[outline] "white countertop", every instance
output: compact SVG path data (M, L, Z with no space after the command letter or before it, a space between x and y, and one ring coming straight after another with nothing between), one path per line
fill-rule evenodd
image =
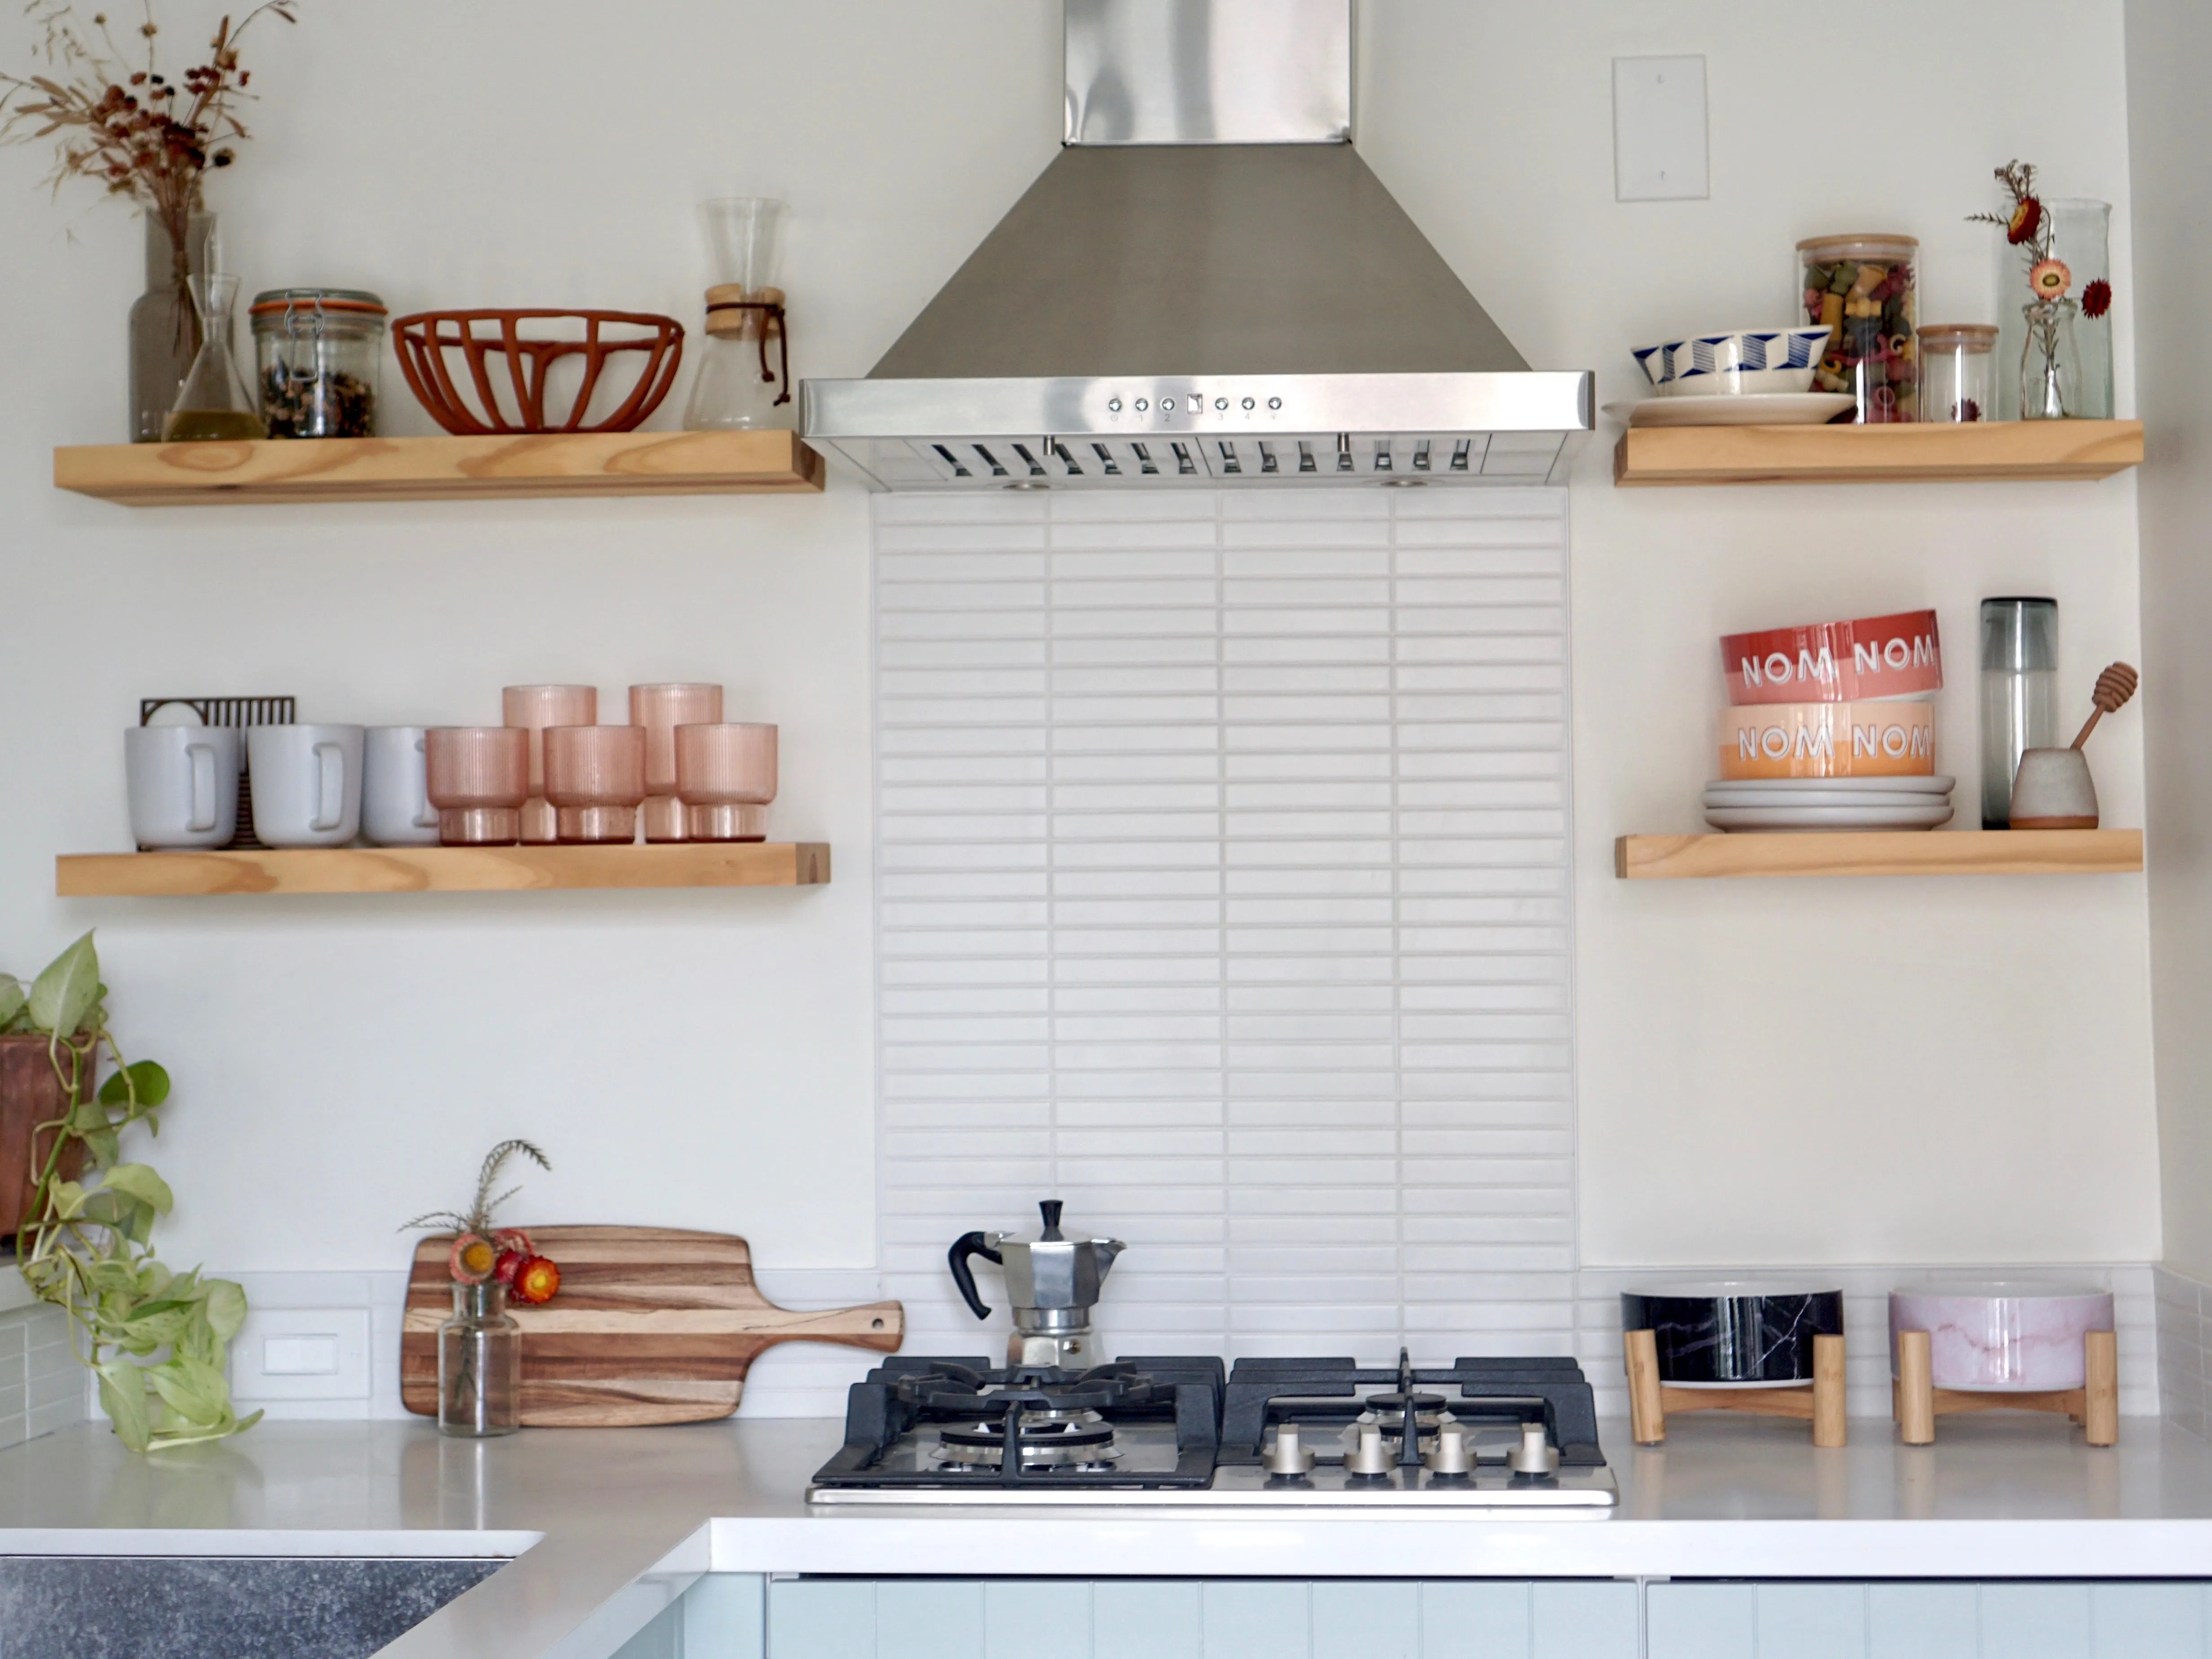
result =
M1853 1421L1847 1449L1821 1452L1790 1421L1711 1417L1673 1424L1665 1449L1635 1449L1622 1422L1600 1425L1624 1494L1607 1520L1110 1509L1058 1511L842 1508L809 1511L803 1486L840 1437L834 1422L756 1420L654 1430L533 1431L486 1443L452 1441L415 1422L267 1423L230 1442L138 1459L92 1424L0 1452L0 1554L516 1555L516 1560L386 1650L395 1659L603 1659L702 1572L1003 1575L1013 1563L1053 1576L1951 1577L2212 1577L2212 1445L2151 1419L2126 1419L2118 1448L2098 1452L2051 1418L1985 1416L1944 1419L1935 1447L1902 1448L1887 1421Z

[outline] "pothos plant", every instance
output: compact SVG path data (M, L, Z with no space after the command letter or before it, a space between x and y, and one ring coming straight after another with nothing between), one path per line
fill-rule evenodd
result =
M154 1223L173 1207L172 1190L150 1165L121 1160L123 1134L139 1125L158 1134L158 1112L171 1091L167 1073L152 1060L125 1063L110 1031L93 934L88 931L25 988L15 977L0 973L0 1033L43 1035L65 1103L64 1116L36 1127L33 1191L18 1237L21 1273L39 1297L62 1309L76 1328L78 1357L97 1375L100 1402L120 1440L141 1451L222 1437L252 1426L262 1413L240 1419L231 1402L225 1363L227 1346L245 1323L247 1298L235 1282L169 1270L156 1259L150 1241ZM104 1058L115 1067L95 1088Z

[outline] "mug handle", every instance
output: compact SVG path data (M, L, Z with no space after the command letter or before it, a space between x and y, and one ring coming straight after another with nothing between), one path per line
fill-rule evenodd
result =
M191 833L204 833L213 830L216 825L218 807L216 782L216 754L212 744L190 744L186 750L191 768L191 800L186 829Z
M421 810L412 822L412 827L424 830L438 828L440 822L440 815L437 809L429 804L425 789ZM418 757L422 757L427 766L427 738L418 737L413 743L414 750Z
M345 775L343 746L333 743L318 743L313 750L319 764L319 792L316 814L309 827L317 832L336 830L343 820Z

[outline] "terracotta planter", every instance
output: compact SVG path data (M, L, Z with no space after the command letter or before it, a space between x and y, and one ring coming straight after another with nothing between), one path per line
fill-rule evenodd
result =
M11 1239L22 1224L38 1170L52 1146L52 1130L33 1145L37 1126L64 1116L69 1103L49 1050L49 1040L40 1034L0 1035L0 1238ZM63 1173L72 1180L82 1171L82 1146L77 1146L64 1158ZM79 1060L84 1085L92 1083L89 1063Z

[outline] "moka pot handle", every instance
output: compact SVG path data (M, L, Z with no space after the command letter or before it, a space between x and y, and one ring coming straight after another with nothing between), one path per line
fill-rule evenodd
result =
M980 1299L969 1264L969 1256L980 1255L994 1264L1004 1265L1001 1253L991 1243L991 1236L980 1231L965 1233L952 1243L948 1253L948 1265L954 1282L971 1310L979 1320L988 1318L993 1310Z

